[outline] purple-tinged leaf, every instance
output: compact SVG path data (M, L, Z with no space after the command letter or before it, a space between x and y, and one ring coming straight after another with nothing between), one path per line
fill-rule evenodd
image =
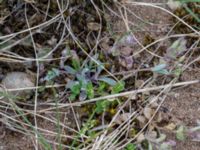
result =
M69 66L64 66L64 70L69 74L74 75L78 72L76 70Z

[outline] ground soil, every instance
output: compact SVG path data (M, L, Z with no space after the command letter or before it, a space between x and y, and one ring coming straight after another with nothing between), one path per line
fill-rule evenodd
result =
M195 84L189 86L183 87L173 91L173 94L166 99L164 104L162 105L165 107L169 110L169 114L173 117L173 120L177 120L174 122L185 126L189 128L191 127L195 127L197 124L197 120L200 120L200 115L199 117L200 111L200 100L199 102L200 96L200 84ZM175 148L173 149L178 150L199 150L200 146L200 143L192 141L192 139L188 138L185 141L181 142L176 140L177 144ZM192 70L184 72L181 78L183 81L187 81L194 80L198 79L200 75L200 70L198 69L196 70ZM169 139L175 140L175 134L170 131L166 131L167 137Z
M163 105L163 107L167 108L175 123L180 125L184 125L188 127L195 127L197 120L200 120L200 100L199 102L200 96L200 84L196 84L190 86L182 87L169 93L170 96L168 96ZM132 11L138 16L148 22L152 22L152 25L148 24L142 26L142 29L134 33L136 37L141 43L144 41L145 35L149 35L156 40L166 36L167 32L171 28L169 28L172 23L170 20L171 16L164 12L160 10L153 8L141 6L137 6L133 7L129 7L131 11ZM200 142L195 142L188 138L182 142L176 140L176 134L171 131L167 131L163 131L167 136L167 140L175 140L177 144L173 149L176 150L200 150ZM181 81L188 81L192 80L199 79L200 73L200 68L192 71L186 71L182 74ZM123 33L126 29L123 21L119 21L115 24L116 30L122 31ZM128 20L132 22L136 25L139 25L141 22L132 15L129 14ZM164 3L167 1L159 0L144 0L141 2L147 2ZM130 29L135 29L134 25ZM165 4L164 7L169 9ZM169 43L165 42L167 44Z

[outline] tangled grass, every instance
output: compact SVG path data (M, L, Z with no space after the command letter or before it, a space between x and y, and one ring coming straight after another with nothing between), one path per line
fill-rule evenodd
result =
M9 101L0 101L1 105L0 107L1 121L8 129L27 135L31 138L35 149L102 149L124 149L152 145L158 148L162 143L155 143L147 138L147 134L150 129L152 121L157 115L169 92L174 87L199 83L199 80L179 82L179 78L183 72L199 61L200 57L192 55L198 48L200 32L198 28L196 28L182 18L165 7L168 3L148 3L125 0L119 1L96 1L90 0L58 1L45 0L39 1L29 0L19 1L17 0L12 2L0 1L0 6L5 13L2 12L0 20L0 59L2 70L2 75L15 70L32 72L35 75L36 81L35 87L20 89L8 89L7 91L27 90L34 89L34 94L30 99L25 102L19 101L15 102L11 97ZM144 7L156 9L163 11L172 17L178 22L172 25L168 33L163 37L145 45L137 39L132 29L133 23L129 19L130 10L139 20L147 22L135 14L130 8L133 6ZM122 21L128 37L131 37L131 47L137 45L139 48L133 52L123 48L128 45L119 45L127 39L126 35L121 37L112 27L115 23L110 20L109 15ZM190 29L191 33L175 33L174 30L179 22L186 28ZM162 44L169 40L176 41L165 49L163 54L158 53ZM193 44L187 47L181 39L188 37L196 38ZM46 122L53 124L52 130L40 127L39 122ZM132 63L137 60L138 64L127 69L126 67ZM118 49L127 50L126 55L122 52L117 52ZM142 121L137 118L141 117L145 119L144 124L139 125ZM143 82L137 86L135 85L138 80ZM141 135L145 135L144 140L140 141ZM66 87L71 80L74 83ZM15 68L16 63L21 68ZM131 80L135 81L129 85L128 84ZM152 47L156 47L156 50L151 50ZM152 109L153 103L157 105ZM147 58L139 55L147 55ZM73 100L68 98L73 96ZM173 53L180 49L177 53ZM148 64L146 68L144 64ZM152 112L145 112L149 110Z

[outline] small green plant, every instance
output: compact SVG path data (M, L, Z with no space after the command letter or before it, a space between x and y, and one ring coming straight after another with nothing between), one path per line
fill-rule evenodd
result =
M44 79L46 81L50 81L54 79L55 78L60 75L60 71L58 70L59 69L53 68L47 72L47 74Z
M183 71L182 66L183 66L182 63L184 61L185 57L183 54L187 50L186 45L187 41L183 38L180 38L178 39L172 43L172 45L168 48L166 53L164 57L160 59L160 63L152 68L151 67L151 71L157 73L167 75L172 74L176 76L179 76L182 72Z
M124 150L136 150L136 145L132 143L131 143L127 144L127 145Z
M75 63L72 63L73 67L67 66L65 66L65 69L67 73L72 75L76 78L73 80L69 81L67 85L66 86L67 89L70 89L71 93L70 98L70 100L75 100L76 97L79 96L79 100L85 100L87 98L93 98L94 96L94 89L93 85L92 80L90 77L90 73L93 71L87 66L86 66L82 69L81 70L80 63L73 61Z
M183 126L181 126L177 129L176 134L176 138L181 141L184 141L186 138L186 128Z
M97 65L94 63L90 61L91 62L87 63L82 67L80 65L80 60L76 59L78 60L72 60L72 66L66 65L64 68L67 74L71 75L75 79L73 79L67 83L69 84L66 85L66 89L69 89L71 93L70 96L70 100L75 100L79 95L79 100L84 100L88 98L90 99L94 97L95 95L95 90L99 92L101 91L102 92L104 88L106 88L107 85L112 86L116 86L117 84L117 82L109 77L101 76L100 75L103 69L103 64L99 61L97 60L99 64L100 65ZM97 59L97 56L94 56L95 59Z
M97 101L96 104L96 113L98 113L98 114L103 112L107 110L108 110L108 109L112 103L112 101L104 100L100 101ZM112 88L111 93L113 94L118 93L124 90L125 83L123 82L119 82L115 84Z
M81 66L82 61L79 59L75 52L74 50L72 55L68 54L72 59L68 61L71 61L71 65L66 65L62 62L62 69L64 70L58 70L60 69L53 68L46 73L48 74L44 77L44 81L51 82L57 77L61 75L61 73L63 73L69 77L70 79L66 85L66 91L67 89L70 95L69 98L72 101L78 99L81 101L94 98L96 96L104 96L110 94L115 94L120 92L124 90L125 86L125 82L121 81L117 81L109 77L105 76L102 75L104 66L102 65L105 65L98 60L98 55L93 56L93 58L99 63L97 64L92 61L85 62L84 65ZM91 129L98 125L97 121L98 119L96 118L104 112L108 112L110 108L114 107L119 103L118 99L109 100L105 99L106 100L101 100L96 102L94 105L93 109L89 110L90 111L90 115L89 115L87 120L82 124L82 127L80 131L72 142L71 147L75 147L79 148L81 145L78 146L79 142L76 141L83 135L86 135L91 138L96 136L100 132L94 131L91 132Z
M72 143L72 147L77 144L76 140L82 135L84 135L86 134L92 138L99 134L96 132L90 132L91 128L95 127L96 123L97 125L97 120L95 118L96 113L97 115L103 113L103 112L108 110L111 105L112 105L113 101L105 100L100 100L102 101L97 101L95 107L92 111L90 116L87 120L86 123L83 124L82 128L76 138ZM124 88L125 83L123 82L116 82L116 83L111 89L112 93L116 93L120 92L125 89ZM101 94L105 94L107 92L104 92L106 87L106 85L107 83L100 81L99 88L98 86L98 90Z
M91 129L97 125L97 119L96 121L95 116L101 114L109 109L109 108L113 103L115 101L104 100L100 100L102 101L97 101L95 106L91 113L90 117L87 119L86 123L84 123L81 130L77 136L76 139L77 139L82 135L86 135L92 138L97 136L98 134L98 132L90 132ZM120 83L118 84L117 84L112 88L112 92L119 92L123 90L124 90L124 83ZM107 83L102 82L101 83L98 89L101 93L104 93L105 95L106 91L105 94L103 91L105 90L106 84ZM74 141L73 141L71 146L74 147L77 143L75 139Z

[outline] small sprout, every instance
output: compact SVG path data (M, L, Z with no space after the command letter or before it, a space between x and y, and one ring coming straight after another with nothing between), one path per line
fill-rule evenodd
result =
M97 90L99 94L100 93L103 93L105 88L106 88L106 83L104 82L99 82L99 86Z
M172 73L176 76L178 76L176 77L180 76L183 71L181 67L182 66L177 66L175 69L175 71L174 69Z
M162 150L172 150L172 147L176 146L176 142L171 140L170 141L164 142L161 144L159 149Z
M117 83L112 87L112 91L113 95L114 93L118 93L124 90L125 86L125 82L121 81Z
M77 72L75 69L69 66L64 66L64 71L65 69L66 73L73 75L75 75Z
M97 114L103 113L106 109L107 111L107 109L109 106L111 102L107 100L103 100L101 101L97 101L96 104L96 113L99 113Z
M77 81L71 81L66 85L66 89L68 89L68 87L71 91L70 100L73 100L71 101L75 100L76 96L78 96L79 95L81 90L81 86L79 82Z
M126 145L125 150L136 150L136 145L132 143L130 143Z
M87 85L87 97L90 98L94 98L94 88L92 82L89 82Z
M183 126L181 126L177 129L176 134L176 138L181 141L184 141L186 138L186 133L185 135L186 131L186 128Z
M66 73L71 75L74 77L74 81L69 82L66 86L66 89L70 89L71 93L71 100L73 100L78 96L79 96L79 100L84 100L88 98L90 99L95 97L95 92L96 92L100 95L104 95L109 92L105 92L105 89L109 87L110 86L112 86L112 93L117 93L123 90L124 90L124 82L120 82L118 83L113 79L108 77L102 76L100 76L100 74L103 69L103 64L99 61L98 60L98 55L93 56L93 57L98 63L98 65L94 63L91 61L87 62L84 66L81 67L80 64L79 59L73 59L72 62L72 66L64 66L65 71Z
M155 140L156 143L158 143L162 142L166 139L166 135L164 134L160 134L160 137L156 139Z
M57 69L56 68L52 68L52 70L49 70L47 74L44 79L46 81L50 81L56 77L60 75L60 71Z
M73 66L75 70L79 70L80 68L80 62L78 60L74 59L72 61L72 66Z
M152 72L156 72L157 73L166 75L170 74L166 68L168 66L165 64L160 64L156 66L151 69Z
M174 59L175 59L181 54L187 50L186 44L187 42L184 38L180 38L174 42L167 50L167 55L166 53L167 57Z

